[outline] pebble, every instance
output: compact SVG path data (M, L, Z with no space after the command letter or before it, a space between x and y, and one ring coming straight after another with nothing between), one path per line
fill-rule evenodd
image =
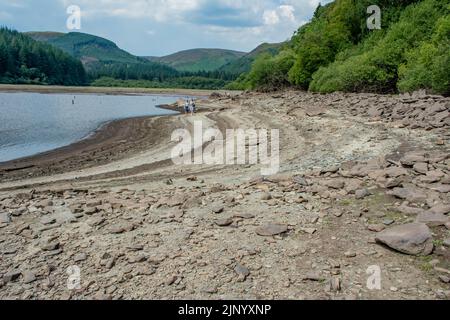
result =
M226 218L222 219L219 219L215 220L215 223L217 226L224 227L231 225L233 222L234 221L230 218Z

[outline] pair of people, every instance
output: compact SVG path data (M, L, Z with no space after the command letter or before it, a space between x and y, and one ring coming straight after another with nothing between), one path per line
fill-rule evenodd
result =
M194 99L187 99L185 103L184 109L185 107L185 112L186 114L191 113L192 116L196 111L196 104Z

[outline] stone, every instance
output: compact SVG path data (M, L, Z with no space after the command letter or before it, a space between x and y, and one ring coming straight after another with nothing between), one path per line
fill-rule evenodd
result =
M41 243L41 249L44 251L52 251L56 250L60 248L60 243L56 241L47 242L43 241L45 242Z
M235 215L234 213L234 218L248 219L252 219L256 217L255 216L251 214L247 213L236 213Z
M220 213L224 212L224 205L222 204L216 204L211 207L211 211L216 214L220 214Z
M414 187L408 186L409 187L398 188L394 188L391 194L398 198L406 200L410 202L419 202L424 201L427 199L427 195L420 189Z
M22 273L23 277L23 283L28 284L32 283L33 282L37 280L35 273L31 271L25 271Z
M300 228L300 231L304 232L308 234L312 235L317 232L317 229L313 228Z
M86 260L87 259L87 255L84 253L79 253L75 255L73 259L74 262L82 262Z
M450 238L448 238L443 241L443 245L446 247L450 247Z
M383 219L383 224L387 226L389 226L395 223L396 222L392 219L385 219L384 221Z
M301 279L304 281L311 281L320 282L326 280L323 277L322 278L318 272L309 272Z
M286 225L280 224L268 224L261 227L256 230L256 233L261 236L268 236L266 237L278 235L288 232L288 228Z
M447 284L450 283L450 277L442 275L440 275L439 278L440 281Z
M357 256L357 253L350 251L348 251L344 253L345 257L348 258L353 258Z
M340 277L333 277L330 281L330 287L331 291L336 292L337 292L341 291L342 283L342 281Z
M385 230L386 226L382 224L373 224L368 226L368 230L374 232L380 232L384 230Z
M187 196L184 194L178 193L169 198L166 204L170 207L180 206L184 204L184 203L187 199Z
M422 223L412 223L398 226L387 229L377 234L375 242L383 244L395 250L406 254L419 256L420 255L426 256L432 253L434 246L431 232L427 225Z
M389 168L384 170L384 174L388 177L392 178L396 178L402 176L408 175L408 171L404 168L398 167L391 167Z
M234 221L230 218L226 218L222 219L219 219L215 220L215 223L217 226L224 227L231 225L233 222Z
M272 197L270 193L265 193L261 196L261 200L264 201L268 201L272 199Z
M239 278L241 281L245 281L246 279L250 274L250 272L248 268L244 266L239 263L237 263L234 269L234 270L239 277Z
M334 189L339 190L344 188L345 186L345 182L343 180L337 179L332 179L327 181L326 182L325 180L324 185L332 189Z
M436 191L440 193L450 193L450 185L438 184L430 186L430 189Z
M6 283L13 282L17 280L18 280L22 273L20 270L12 270L14 271L7 272L7 273L3 275L3 281Z
M425 157L421 155L413 154L407 154L409 155L405 155L400 161L400 163L406 166L410 166L412 167L415 163L419 162L423 162L425 161Z
M40 223L44 225L48 225L53 224L56 222L56 218L55 218L51 216L43 216L45 217L41 218Z
M431 208L428 212L431 213L437 214L446 215L450 213L450 205L439 204Z
M82 212L85 214L90 216L93 215L98 212L98 208L96 207L88 207Z
M38 208L44 208L53 206L53 201L49 200L43 200L35 204L35 207Z
M363 199L371 195L370 191L367 189L362 189L355 191L355 198L358 199Z
M398 209L399 212L404 214L407 215L416 215L420 214L424 212L424 210L420 208L410 207L405 204L402 204Z
M121 223L117 223L109 227L109 232L112 234L120 234L132 231L134 230L134 225L130 223L126 222L119 222Z
M415 165L414 163L413 169L417 172L421 174L426 174L428 171L428 164L426 163L416 163Z
M9 224L11 221L11 217L10 213L4 212L2 213L0 213L0 223Z
M428 212L424 212L424 213L419 214L416 219L416 222L420 223L424 223L430 227L434 227L443 226L450 221L450 218L442 214L437 214Z
M91 200L86 203L86 207L89 208L97 207L98 206L102 205L102 201L100 200Z

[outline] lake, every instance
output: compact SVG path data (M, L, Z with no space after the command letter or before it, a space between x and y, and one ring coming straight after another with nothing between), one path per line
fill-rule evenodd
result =
M27 93L0 93L0 162L7 161L33 155L68 145L87 137L105 123L115 120L144 116L168 115L176 113L169 110L160 109L155 106L177 102L179 96L164 96L150 95L142 96L78 94L49 94Z

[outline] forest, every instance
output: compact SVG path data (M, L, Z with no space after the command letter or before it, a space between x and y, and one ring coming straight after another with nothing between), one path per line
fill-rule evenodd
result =
M81 62L59 49L49 45L35 41L29 37L18 32L10 30L6 28L0 28L0 83L23 84L71 85L85 85L87 82L87 76L84 68Z
M425 89L433 93L450 95L450 0L337 0L327 5L318 7L311 21L299 28L292 38L279 54L274 56L262 55L255 61L250 72L242 75L234 82L227 87L230 89L255 89L268 91L291 87L323 93L339 91L355 92L397 93ZM375 4L381 8L381 30L370 30L367 26L367 8Z

